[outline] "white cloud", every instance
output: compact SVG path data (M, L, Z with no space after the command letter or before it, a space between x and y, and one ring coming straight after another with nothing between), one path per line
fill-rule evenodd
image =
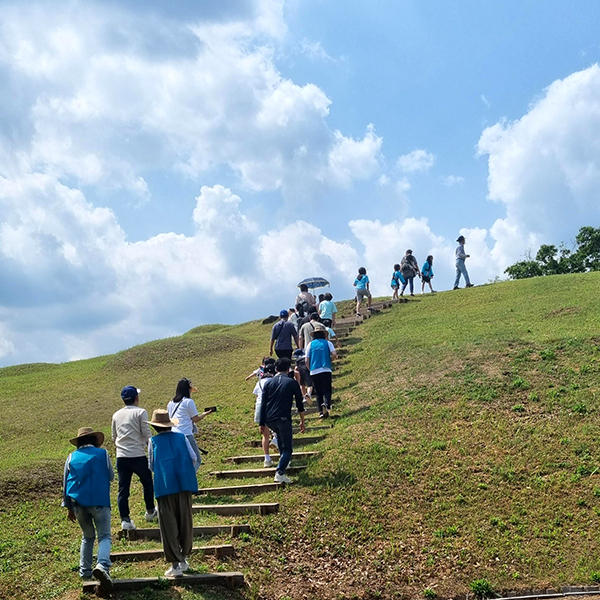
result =
M448 187L453 187L459 185L460 185L465 182L465 178L461 176L451 175L447 176L445 176L441 178L443 184Z
M491 108L491 104L487 97L483 94L481 94L480 98L482 102L486 107L488 109L490 109Z
M581 226L598 223L600 216L600 206L597 193L600 183L600 67L594 66L552 83L524 116L515 121L502 121L484 130L479 141L478 150L480 155L488 155L489 173L488 179L489 199L502 203L506 210L506 217L497 221L490 231L496 242L492 253L498 267L502 268L520 258L527 249L542 243L556 243L572 240Z
M399 157L397 163L397 167L403 171L409 173L421 171L426 171L433 167L435 160L435 156L422 149L416 149L410 153Z
M336 63L341 61L330 56L319 41L314 42L305 38L299 43L300 52L313 62Z

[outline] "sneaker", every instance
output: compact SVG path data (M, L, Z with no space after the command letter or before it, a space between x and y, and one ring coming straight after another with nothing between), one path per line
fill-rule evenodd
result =
M410 296L413 297L416 295L413 293L411 293Z
M135 530L136 526L134 522L130 519L128 520L124 520L121 522L121 526L122 530Z
M150 522L154 521L158 518L158 514L156 506L153 510L154 511L148 512L148 510L145 514L145 519Z
M184 559L184 561L179 563L179 569L183 572L185 572L189 570L189 564L187 561L187 559Z
M277 439L278 438L274 437L270 440L269 447L274 449L279 452L279 448L278 444Z
M178 563L176 567L172 566L165 572L165 577L181 577L183 576L183 572L181 568L181 563Z
M357 312L356 315L357 317L361 317L362 316L360 312Z
M276 472L274 478L274 482L279 483L291 484L292 480L284 474L279 474L281 473Z
M454 285L453 290L461 289L457 286L455 286Z
M465 287L469 288L470 287L474 287L474 284L470 283L468 285L467 283Z
M98 563L92 572L93 577L97 579L100 585L100 589L107 592L111 592L113 588L113 583L108 570L103 566Z
M319 415L319 419L323 419L325 416L323 412L322 411Z
M264 468L269 468L273 466L273 461L269 458L268 460L266 457L263 464Z

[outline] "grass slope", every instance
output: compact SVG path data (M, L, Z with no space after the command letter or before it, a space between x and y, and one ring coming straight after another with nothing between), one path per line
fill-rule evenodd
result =
M245 598L375 598L418 597L429 587L442 598L466 592L472 580L486 578L495 589L582 583L600 579L600 451L598 422L600 371L600 273L523 280L422 297L371 319L354 331L347 355L338 362L334 384L339 418L320 448L325 455L312 463L290 490L256 498L281 501L281 514L265 517L235 518L195 517L197 523L251 522L254 533L235 543L239 552L231 561L194 560L196 570L244 570L249 584ZM252 385L243 381L267 347L270 327L254 322L238 326L198 328L181 337L146 344L112 356L62 365L27 365L0 370L0 400L4 407L0 443L0 597L67 597L76 587L78 532L59 507L61 462L70 450L67 440L81 424L98 426L108 433L111 413L120 407L119 389L128 382L140 386L145 408L165 406L179 377L187 374L199 385L198 406L219 404L220 412L202 423L199 444L211 451L200 472L200 485L217 484L208 472L223 468L222 456L247 453L244 441L254 436ZM240 598L235 592L179 590L175 592L150 591L121 598ZM160 561L114 567L116 577L157 574L165 565ZM133 515L138 521L144 513L138 486L134 486Z

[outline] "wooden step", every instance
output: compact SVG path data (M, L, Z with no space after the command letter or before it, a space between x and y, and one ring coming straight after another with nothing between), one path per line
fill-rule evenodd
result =
M223 459L224 462L228 462L238 464L252 462L263 462L265 456L261 454L259 455L253 455L239 456L227 457ZM293 459L318 457L321 453L317 451L310 451L308 452L294 452L292 458ZM271 454L271 459L275 462L279 460L280 456L279 454Z
M222 516L232 516L255 513L263 515L277 513L279 510L279 503L245 503L241 504L225 504L207 505L199 504L191 506L194 513L201 512L208 512Z
M115 562L142 561L148 561L160 559L164 557L164 552L162 548L160 549L142 550L123 552L112 552L110 556L111 561ZM219 558L227 556L232 556L234 553L234 547L228 543L224 545L216 545L193 547L191 553L205 555L214 555Z
M328 430L332 428L334 424L327 424L329 425L311 426L307 426L305 429L306 432L313 431ZM300 433L300 429L298 426L294 426L293 429L293 433L296 434Z
M284 487L284 484L272 482L274 483L267 483L242 485L222 487L204 488L198 490L197 495L210 495L214 496L227 495L241 495L258 494L268 492L275 491Z
M316 436L314 437L295 437L293 440L293 447L317 443L325 439L325 436ZM245 446L254 448L258 448L262 447L262 440L253 440L245 442Z
M260 477L273 477L276 471L276 467L251 469L231 470L211 472L209 473L219 479L247 478ZM290 475L297 474L307 467L303 465L297 466L289 466L286 471L286 474Z
M203 526L193 527L193 537L207 536L228 535L235 537L243 532L250 533L250 526L246 524L242 525ZM160 529L157 527L131 530L121 530L120 537L133 541L144 539L160 539Z
M202 585L206 586L219 585L231 588L236 588L244 586L244 575L240 572L218 572L214 573L192 574L186 574L181 577L167 579L163 576L155 577L132 579L113 579L113 589L116 591L128 591L139 590L149 587L158 587L162 589L166 580L173 586L188 585ZM87 581L83 583L83 592L89 594L94 594L99 587L98 581Z

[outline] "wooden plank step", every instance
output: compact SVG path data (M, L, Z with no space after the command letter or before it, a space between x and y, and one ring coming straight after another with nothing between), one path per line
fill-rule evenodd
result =
M212 475L219 479L247 478L258 477L274 476L276 470L275 466L270 468L231 470L210 472L210 475ZM291 475L296 474L307 468L304 464L298 466L289 466L286 471L286 474Z
M266 483L231 486L224 487L202 488L195 494L199 495L211 495L215 496L226 495L239 495L258 494L277 490L283 488L284 484L272 482L274 483Z
M111 561L117 562L137 561L135 560L147 561L160 559L164 557L164 552L162 548L160 549L142 550L122 552L112 552L110 556ZM232 556L234 553L234 547L229 543L224 545L215 545L192 547L192 553L206 555L214 555L219 558L227 556Z
M252 455L227 457L223 459L224 462L228 462L238 464L252 462L263 462L265 456L261 454L259 455ZM305 458L310 458L319 456L321 452L315 451L310 451L306 452L294 452L292 459ZM279 460L280 456L279 454L271 454L270 456L274 462Z
M243 532L250 533L250 525L245 524L241 525L204 526L193 527L193 537L224 535L231 535L233 538ZM153 528L140 528L133 530L122 530L119 535L130 541L142 539L160 539L160 530L157 526Z
M313 414L318 413L318 407L314 406L305 406L305 411L303 411L307 414ZM296 410L294 409L292 412L293 416L294 415L298 414Z
M293 440L293 447L299 446L306 445L319 442L326 438L325 436L317 436L313 437L295 437ZM254 448L258 448L262 447L262 440L253 440L245 442L245 446Z
M113 590L118 591L140 590L148 587L159 587L162 589L166 580L171 585L207 585L205 586L219 585L231 588L236 588L244 586L244 575L240 572L215 572L217 573L186 574L181 577L165 579L164 577L153 577L133 579L113 579ZM98 581L87 581L83 583L83 592L89 594L94 594L99 587Z
M208 512L222 516L232 516L253 513L257 513L263 515L277 513L279 510L279 503L245 503L241 504L225 504L207 505L199 504L191 506L194 513L201 512Z
M311 426L307 426L304 431L313 431L328 430L332 428L333 428L333 424L327 424L329 425ZM298 426L294 426L293 428L293 432L294 434L298 434L300 432L300 428Z

